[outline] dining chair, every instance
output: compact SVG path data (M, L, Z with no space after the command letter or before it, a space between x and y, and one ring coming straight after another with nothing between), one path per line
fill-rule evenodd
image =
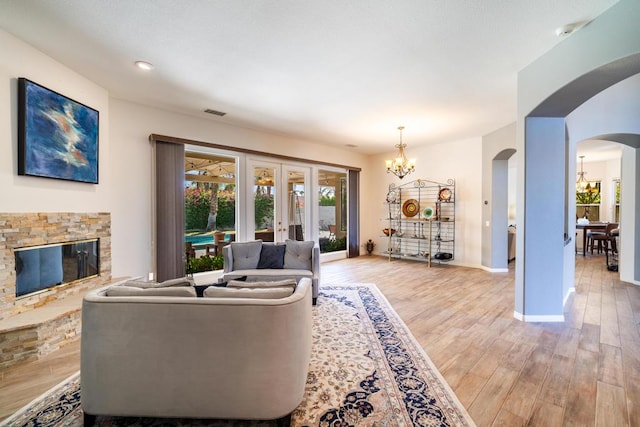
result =
M611 231L618 228L618 223L607 223L604 232L592 232L587 235L590 240L590 250L592 255L594 246L597 241L597 254L601 253L603 250L607 251L612 241Z

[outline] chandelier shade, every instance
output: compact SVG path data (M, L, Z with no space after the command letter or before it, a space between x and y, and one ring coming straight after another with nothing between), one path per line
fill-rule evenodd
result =
M399 126L398 129L400 132L400 140L399 144L395 145L398 150L394 159L385 161L387 173L392 173L401 179L415 170L416 159L407 159L404 150L406 146L402 141L402 132L405 126Z

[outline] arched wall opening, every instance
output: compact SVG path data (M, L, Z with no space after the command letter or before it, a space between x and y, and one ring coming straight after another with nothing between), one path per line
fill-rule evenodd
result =
M509 234L508 230L509 224L509 159L516 153L516 149L505 149L496 155L492 162L492 181L491 228L491 269L494 271L508 271L508 264L510 259L509 252Z
M637 133L615 133L594 135L590 138L618 144L622 146L620 182L620 207L619 220L620 230L618 239L620 280L640 285L640 213L640 198L637 194L640 183L640 129ZM638 79L638 91L640 94L640 73ZM636 110L636 114L640 114L640 107Z
M574 218L569 218L567 205L575 191L575 141L585 139L577 137L582 131L571 116L575 109L588 104L595 105L591 100L627 78L640 73L640 27L636 25L640 17L640 3L629 0L623 0L519 73L517 149L522 158L521 166L518 171L518 227L517 257L521 260L516 266L515 317L527 321L563 321L564 304L573 287L575 258L572 240L575 228ZM626 209L640 210L640 204L635 195L640 181L636 172L640 165L639 150L630 146L623 148L622 172L627 192L623 193ZM618 122L608 106L600 104L600 112L603 134L640 134L640 123L623 119ZM640 227L637 218L625 222L625 231L632 237L624 239L628 245L621 248L633 260L639 256ZM630 279L620 278L640 285L638 261L624 264L631 270ZM640 99L640 91L625 94L628 99ZM591 131L588 136L599 134Z
M508 228L509 224L515 223L515 218L508 213L511 211L515 215L515 201L509 198L516 193L515 176L509 169L509 165L513 165L517 168L517 155L515 147L516 135L516 124L513 123L483 137L482 203L482 253L481 262L484 269L491 272L508 272L509 251L508 242ZM510 209L509 201L512 205Z

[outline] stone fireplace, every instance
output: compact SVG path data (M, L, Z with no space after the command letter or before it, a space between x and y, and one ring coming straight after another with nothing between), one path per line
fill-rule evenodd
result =
M36 359L78 338L80 330L80 310L81 298L87 290L107 284L111 281L111 222L109 213L0 213L0 368L8 366L19 361ZM99 271L85 278L77 278L66 283L56 281L53 286L17 297L16 292L17 269L22 269L22 265L16 266L16 253L30 247L61 248L57 250L45 251L44 257L49 253L58 253L77 249L62 249L62 244L89 241L97 242L96 249L82 249L78 252L94 252L97 259L92 262L99 267ZM85 258L92 256L88 253Z

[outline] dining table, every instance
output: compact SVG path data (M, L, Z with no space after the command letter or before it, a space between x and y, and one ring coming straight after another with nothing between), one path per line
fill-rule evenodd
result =
M607 224L606 222L591 222L587 224L576 224L576 229L580 229L583 230L582 246L583 250L583 256L586 256L586 250L587 236L588 230L592 230L605 232Z

